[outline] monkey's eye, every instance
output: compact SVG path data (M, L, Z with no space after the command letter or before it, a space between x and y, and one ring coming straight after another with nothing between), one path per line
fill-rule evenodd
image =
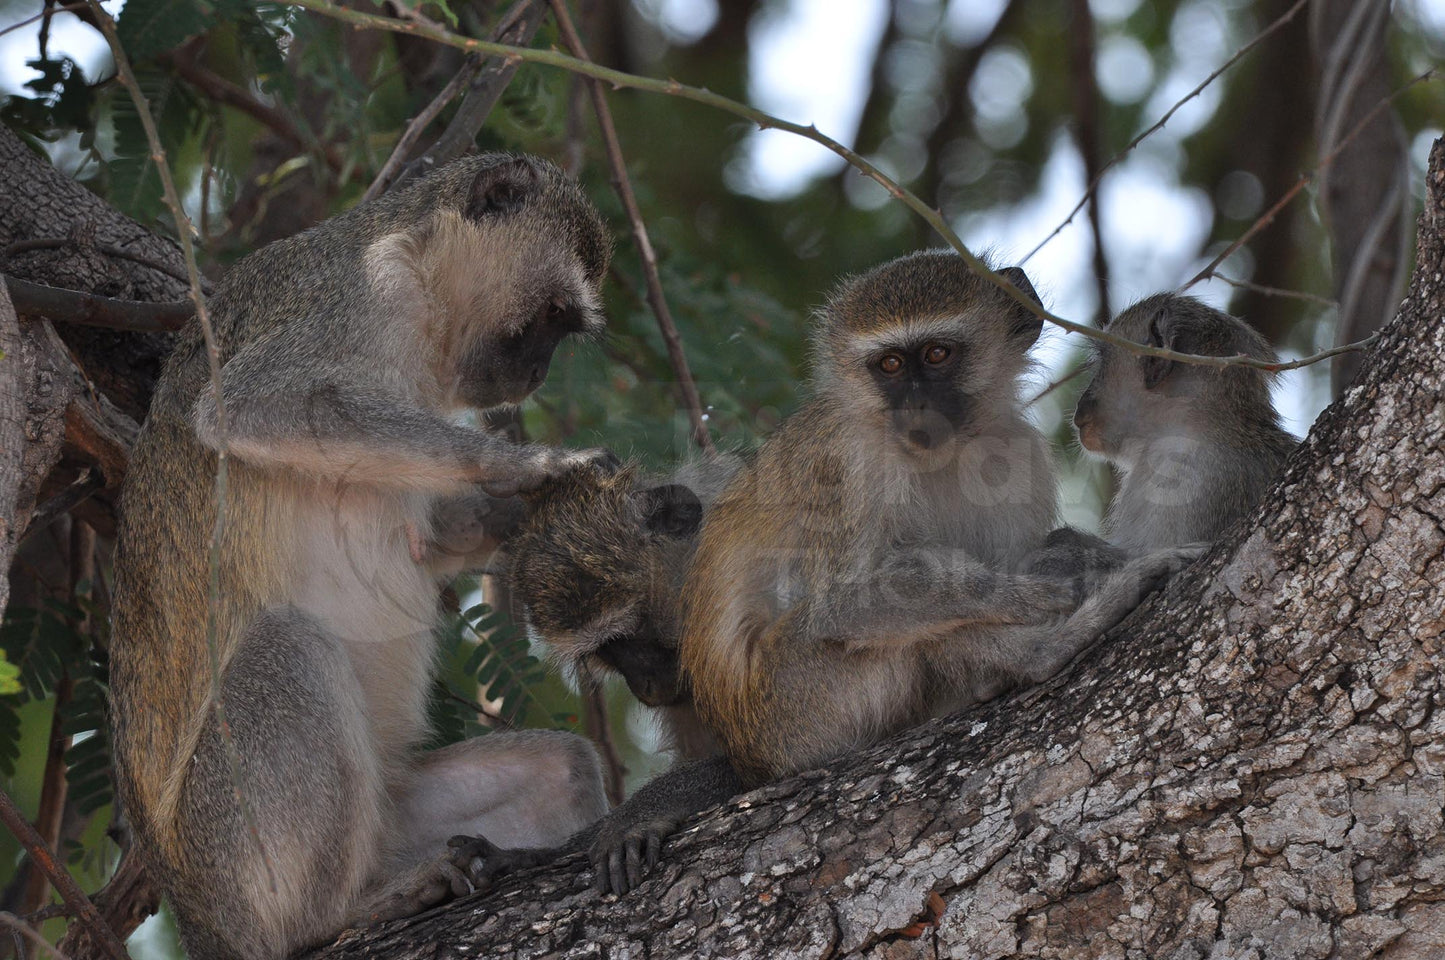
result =
M937 365L946 361L951 354L951 350L946 346L939 344L933 344L926 347L923 352L923 358L926 364Z
M884 373L890 375L896 374L902 370L904 365L904 361L902 357L895 353L890 353L882 356L878 362L879 369Z
M548 304L545 312L546 318L551 321L556 321L562 319L567 312L564 306L554 301Z

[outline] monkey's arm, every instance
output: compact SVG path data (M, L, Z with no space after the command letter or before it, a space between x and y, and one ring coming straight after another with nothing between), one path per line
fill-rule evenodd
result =
M834 584L824 595L805 599L795 621L813 639L838 641L851 648L892 647L942 638L961 627L1053 623L1059 615L1072 612L1079 605L1079 595L1074 583L1052 577L1000 572L969 558L937 552L911 552L887 558L867 577L845 579Z
M973 685L978 677L992 674L1041 682L1057 673L1082 651L1131 612L1151 592L1207 551L1207 544L1196 544L1158 550L1129 561L1106 576L1077 609L1061 622L966 632L953 640L931 645L927 654L944 675L953 677L956 682Z
M259 466L292 468L306 474L392 488L446 493L474 483L495 496L508 496L536 486L558 472L605 458L601 451L572 451L515 443L495 435L456 424L382 384L367 384L354 370L302 377L284 367L268 367L274 345L263 340L238 354L223 369L222 382L226 416L226 435L220 433L214 389L207 387L195 405L194 423L199 440L213 449L225 448L239 459Z
M491 885L496 878L519 869L548 863L574 853L587 852L594 874L594 890L624 894L641 883L645 873L657 864L661 842L687 819L743 791L742 782L725 756L680 762L644 785L627 801L559 847L542 849L501 850L480 838L457 837L451 842L473 883L481 890Z

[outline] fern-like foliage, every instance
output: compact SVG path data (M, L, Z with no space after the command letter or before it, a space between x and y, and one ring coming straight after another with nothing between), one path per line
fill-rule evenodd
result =
M475 676L479 689L487 701L501 702L500 714L509 725L521 725L530 710L538 705L531 689L540 684L545 677L545 665L530 652L530 643L526 635L509 616L484 602L464 610L462 617L475 639L476 646L466 661L464 669L469 676Z

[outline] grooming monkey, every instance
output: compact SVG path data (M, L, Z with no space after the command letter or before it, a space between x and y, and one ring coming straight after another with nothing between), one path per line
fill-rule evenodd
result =
M1103 522L1107 539L1130 555L1157 548L1213 540L1257 503L1297 442L1282 426L1270 398L1271 374L1245 366L1212 367L1135 354L1096 340L1093 378L1078 401L1073 420L1083 449L1108 461L1120 472L1120 485ZM1180 352L1214 356L1244 355L1271 362L1278 358L1263 337L1245 323L1189 297L1166 293L1152 296L1122 312L1106 329L1136 342Z
M693 814L739 791L741 784L693 707L691 689L678 664L679 613L678 596L703 514L742 463L737 457L718 455L686 463L665 482L648 480L634 466L612 474L584 467L546 484L528 498L534 510L510 545L513 589L526 608L529 625L563 668L597 681L619 674L637 699L657 713L664 738L677 752L679 763L558 851L536 851L531 857L485 857L489 871L502 872L578 850L588 851L599 891L623 893L639 882L642 862L655 863L661 840Z
M977 275L952 253L925 252L895 260L843 284L819 314L813 398L783 424L707 513L685 587L681 658L699 711L748 787L796 772L915 723L996 693L1011 682L1045 680L1137 604L1143 590L1198 551L1169 550L1136 559L1081 605L1069 581L1013 572L1041 542L1055 520L1055 481L1047 441L1023 418L1017 384L1043 321ZM1016 288L1037 300L1022 270L1001 271Z
M118 533L111 681L119 787L142 848L172 905L191 958L281 958L330 938L347 923L408 913L468 888L464 857L442 853L453 834L483 834L502 847L559 843L606 810L596 754L580 736L543 731L491 735L423 754L437 599L432 563L466 563L466 551L418 549L418 543L446 546L447 531L432 535L433 520L471 497L505 497L610 454L515 444L451 420L452 413L520 402L541 383L561 339L602 329L598 289L610 255L610 238L591 204L555 166L531 158L491 155L460 160L409 188L383 197L247 257L229 271L210 307L223 367L217 402L199 329L190 327L167 364L132 459ZM230 461L224 513L217 518L215 480L220 449ZM220 527L215 604L208 592L209 543ZM233 771L216 722L222 702L239 769Z

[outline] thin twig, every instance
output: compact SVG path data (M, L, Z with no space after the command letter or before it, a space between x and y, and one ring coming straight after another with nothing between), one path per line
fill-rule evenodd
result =
M1291 21L1310 0L1298 0L1289 9L1230 57L1184 97L1178 101L1154 124L1138 135L1108 161L1089 183L1082 197L1062 222L1026 255L1019 261L1020 265L1025 264L1064 229L1068 226L1093 195L1105 174L1149 136L1163 127L1179 109L1196 97L1216 79L1258 45Z
M1067 374L1051 382L1037 394L1024 403L1024 407L1030 407L1059 388L1080 376L1087 368L1085 364L1080 364Z
M1362 349L1374 341L1369 339L1307 357L1284 366L1242 354L1230 358L1182 353L1133 341L1121 336L1063 318L1047 310L995 272L968 250L938 210L930 207L853 150L817 130L816 126L793 123L700 87L634 75L570 57L557 51L508 46L479 40L334 5L330 0L281 0L285 4L305 9L357 26L428 39L469 52L480 51L517 60L548 65L607 82L615 88L634 89L671 96L709 106L754 123L761 129L779 129L818 143L869 177L920 217L957 252L971 270L1038 317L1066 331L1109 344L1127 352L1211 367L1243 366L1274 371L1312 364L1341 352Z
M597 748L603 762L604 784L609 800L614 807L620 805L625 798L625 776L627 771L612 735L611 726L608 719L605 692L601 684L593 677L584 674L580 679L583 725L584 731Z
M106 924L94 905L67 871L57 862L53 853L32 826L20 812L8 794L0 788L0 820L14 835L29 855L32 861L49 879L52 885L70 909L72 914L86 924L111 960L130 960L125 947ZM7 922L19 922L19 918L6 913Z
M407 126L384 165L361 198L361 202L370 201L384 192L401 169L408 155L426 128L472 79L480 68L483 59L478 55L471 55L465 59L461 68L433 99Z
M513 77L521 61L504 55L482 63L469 82L467 90L449 123L427 151L404 165L387 189L397 189L413 179L447 163L473 148L478 133ZM492 32L490 43L501 45L525 45L533 40L545 12L543 0L518 0L499 19Z
M1219 265L1268 225L1283 208L1309 184L1325 172L1344 149L1371 121L1379 112L1387 108L1395 99L1414 86L1433 78L1437 68L1431 68L1407 82L1374 105L1319 163L1314 169L1301 176L1293 186L1273 205L1267 210L1240 236L1191 279L1179 288L1181 292L1212 276ZM1324 359L1331 351L1316 355L1316 359ZM1339 352L1349 352L1341 347Z
M211 698L219 732L228 763L235 798L243 820L257 847L266 870L271 891L276 892L275 874L244 790L240 757L231 735L222 688L218 632L220 545L223 537L229 460L227 451L228 423L222 388L219 347L208 314L191 234L193 229L179 197L149 105L137 81L117 33L115 22L97 0L86 0L112 52L119 79L128 91L144 128L151 154L164 189L165 201L173 216L186 265L190 293L206 349L211 384L214 392L219 440L215 486L216 510L208 555L209 585L206 637L210 663Z
M658 270L657 257L628 175L614 123L600 82L593 78L588 84L612 174L612 183L622 202L632 228L644 270L648 301L666 345L669 359L680 386L696 443L704 452L715 453L696 384L683 349L680 336L666 300ZM549 0L563 40L573 55L580 61L591 62L584 45L574 26L564 0Z
M73 12L80 9L85 9L87 5L83 2L59 6L48 7L41 12L4 28L0 28L0 37L52 16L56 12Z
M1297 299L1327 307L1335 307L1337 302L1330 298L1306 292L1274 287L1237 279L1216 272L1212 277L1233 287L1258 293L1264 296L1270 296Z
M58 960L68 960L67 956L50 943L40 932L25 919L7 911L0 911L0 924L8 926L18 934L29 939L46 952ZM21 943L17 938L15 945L17 957L22 955Z
M344 160L335 147L323 144L308 130L304 129L283 112L258 100L244 88L200 65L194 58L194 52L184 51L164 58L182 79L214 101L235 108L252 117L298 149L318 154L333 173L339 175L343 172Z

